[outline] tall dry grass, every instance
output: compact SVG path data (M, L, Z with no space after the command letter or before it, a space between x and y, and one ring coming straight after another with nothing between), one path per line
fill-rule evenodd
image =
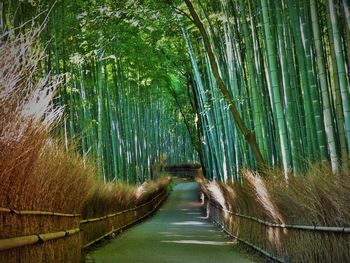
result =
M74 152L66 152L57 141L50 137L50 132L55 126L63 113L63 109L52 104L52 99L60 82L59 78L48 75L42 76L40 70L43 51L39 38L42 28L33 28L15 37L11 32L1 38L0 45L0 207L18 210L43 211L67 213L80 213L89 198L95 172L93 166L87 163ZM31 262L75 262L80 260L80 235L76 234L63 240L46 242L42 244L30 247L25 247L0 252L0 262L16 262L20 261ZM16 215L12 213L0 213L0 238L9 238L79 228L80 217L62 217L42 215L38 216L28 215Z
M82 217L83 219L100 217L106 215L111 214L132 208L149 201L162 192L167 190L168 185L171 179L167 176L163 176L158 179L151 181L147 181L141 185L128 185L124 183L110 183L104 184L102 180L96 179L93 186L91 195L84 207L82 213Z
M40 29L33 28L24 34L9 38L0 45L0 187L0 206L20 210L42 210L73 213L79 213L87 199L95 171L93 167L74 152L68 152L63 149L58 142L50 137L50 132L57 123L63 112L63 108L55 106L51 102L56 90L60 84L59 78L48 75L40 77L40 65L42 58L42 49L39 40Z
M234 213L252 216L272 223L297 225L350 227L350 175L334 175L329 164L318 164L310 167L307 173L299 177L290 176L286 182L283 171L276 169L267 171L266 176L262 177L257 174L247 170L242 172L242 182L233 184L224 184L217 182L208 182L202 176L197 179L201 186L203 191L215 201L217 205ZM230 232L278 257L286 262L347 262L350 257L350 235L343 233L331 233L303 230L275 228L266 226L245 218L233 216L228 213L215 211L213 209L214 217L223 223Z

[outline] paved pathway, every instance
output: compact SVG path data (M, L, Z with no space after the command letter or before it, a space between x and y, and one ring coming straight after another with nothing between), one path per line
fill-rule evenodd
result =
M237 252L233 243L222 233L218 227L213 226L209 220L204 217L201 205L198 200L198 185L192 181L188 183L181 183L175 186L174 190L160 210L154 214L151 218L140 224L128 230L106 245L91 252L87 256L87 262L149 263L227 263L247 263L252 262Z

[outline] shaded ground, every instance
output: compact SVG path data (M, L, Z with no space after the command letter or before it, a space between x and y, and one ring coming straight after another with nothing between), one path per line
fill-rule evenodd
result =
M240 253L234 243L229 239L203 215L203 210L198 199L198 186L195 182L179 183L174 188L174 190L168 199L159 211L152 217L143 223L132 228L104 246L90 252L86 258L86 262L94 262L151 263L155 262L166 263L184 263L191 262L210 263L214 262L221 263L231 262L238 263L244 263L253 262Z

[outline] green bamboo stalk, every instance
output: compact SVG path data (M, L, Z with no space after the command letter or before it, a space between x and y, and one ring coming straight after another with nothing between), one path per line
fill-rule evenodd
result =
M333 98L333 110L335 113L336 124L335 127L336 133L337 151L339 156L341 160L345 160L347 157L347 146L345 134L344 129L344 118L343 114L341 96L339 80L335 53L332 34L331 23L329 19L327 19L328 29L329 27L328 34L328 38L326 42L327 52L327 62L330 73L329 80L331 88L329 91Z
M299 21L299 16L296 4L289 0L288 8L290 19L290 25L293 36L295 40L296 54L297 60L299 64L300 72L300 82L303 98L304 109L305 115L305 122L307 141L306 140L307 154L307 158L314 161L318 152L318 145L316 129L313 109L312 104L310 83L309 82L307 65L306 61L306 57L302 40L301 27Z
M345 64L341 44L341 39L339 31L338 23L336 18L336 14L335 7L333 0L328 0L329 15L329 19L332 27L332 35L336 61L339 81L341 94L343 112L344 116L345 132L347 142L348 152L350 149L350 106L349 83L346 75Z
M306 2L302 3L301 11L305 14L301 18L302 24L301 24L303 36L303 40L305 51L305 56L307 72L308 81L310 90L310 96L312 103L311 103L315 125L317 138L317 158L319 154L319 156L322 161L324 161L328 159L327 147L325 141L325 135L323 119L321 115L322 113L320 103L320 97L318 93L318 89L314 75L311 54L311 46L310 41L311 35L310 30L311 26L309 23L309 19L310 15L308 11L308 6Z
M294 109L293 92L296 91L292 89L290 81L290 76L288 71L289 67L287 59L286 50L285 45L287 45L285 36L284 32L285 30L285 26L282 19L282 8L281 3L277 3L276 15L277 25L278 47L280 54L280 60L282 76L282 80L284 91L284 97L288 131L290 141L292 158L293 164L293 170L295 174L299 173L301 169L300 158L300 154L301 150L299 146L297 134L298 129L297 128L295 120L296 113Z
M240 116L231 95L223 81L220 75L216 60L213 52L211 47L209 39L203 24L202 23L192 4L190 0L184 0L194 20L194 22L200 31L204 42L205 48L209 58L212 72L215 77L218 87L222 93L229 106L232 115L237 125L247 141L252 148L255 157L258 164L258 166L262 167L266 166L259 148L256 142L255 136L248 130Z
M292 161L288 139L286 123L282 105L280 90L280 82L278 72L277 63L277 59L276 50L274 46L273 41L271 30L270 19L268 12L268 6L266 0L261 0L261 4L263 19L263 24L265 36L265 41L267 52L267 58L269 66L269 72L271 79L272 90L273 94L273 98L272 98L274 106L275 114L277 121L279 137L281 145L282 158L285 171L286 173L292 166Z
M323 114L327 139L328 147L330 154L332 169L334 173L338 172L339 168L338 163L338 159L336 146L333 122L333 118L330 106L330 102L328 90L327 78L325 65L326 65L323 53L321 34L320 35L319 19L317 11L317 4L315 0L310 0L310 5L312 24L313 33L315 45L318 74L321 91L322 95L323 109Z

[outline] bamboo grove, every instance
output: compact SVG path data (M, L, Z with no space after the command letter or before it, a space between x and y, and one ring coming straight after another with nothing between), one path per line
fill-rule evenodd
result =
M304 172L308 162L330 162L333 172L346 171L349 147L349 73L350 53L349 3L345 1L296 1L292 0L280 1L246 1L242 0L232 1L220 0L206 3L185 1L190 11L186 14L193 22L183 29L193 67L197 90L200 95L201 118L204 137L207 169L217 171L213 174L225 181L236 176L242 167L256 167L257 155L253 153L253 147L249 147L249 141L229 110L233 102L246 128L253 132L266 166L283 165L285 172L292 171L296 174ZM214 68L210 55L211 51L215 55ZM224 85L229 93L228 97L220 86ZM179 14L183 13L184 5L177 8ZM216 63L219 73L215 72ZM201 24L205 31L201 30Z
M167 163L181 163L194 158L190 142L186 138L187 131L178 114L167 107L164 101L164 97L160 94L158 98L148 92L143 90L141 81L137 75L134 83L129 73L124 73L121 61L117 64L113 57L112 61L105 61L101 57L99 62L94 61L87 65L89 70L81 69L81 65L74 68L78 71L70 73L69 110L69 114L65 129L67 134L71 137L80 137L82 153L87 154L92 150L105 177L112 174L119 175L115 178L133 183L143 181L154 176L157 169L156 165L163 165L168 157ZM160 88L156 87L156 91L160 92Z
M165 163L170 164L193 162L196 158L181 112L166 101L174 99L163 91L169 89L165 85L177 85L166 78L156 79L149 70L143 72L144 62L135 49L134 55L126 49L133 48L146 51L150 48L142 40L142 34L136 33L136 28L130 24L135 20L128 21L115 30L124 30L129 27L124 35L120 35L121 41L135 33L134 39L120 45L116 37L109 37L113 32L107 32L113 25L105 24L100 28L101 19L111 11L108 7L94 6L88 9L88 3L78 2L69 4L65 1L59 1L53 6L49 3L39 1L38 6L32 3L12 1L3 6L4 24L11 28L19 27L46 7L51 8L47 17L40 14L34 23L46 23L46 30L42 33L43 43L48 42L48 46L44 49L46 53L46 60L43 66L44 74L61 75L64 81L56 100L57 104L65 107L65 115L61 126L57 128L57 132L68 150L72 144L77 144L82 154L93 157L105 181L121 181L131 183L140 183L157 176ZM128 46L133 40L136 45ZM92 17L96 18L93 22Z
M12 1L4 1L1 7L3 26L15 28L44 10L50 10L42 40L46 55L43 72L53 74L63 74L64 82L56 103L66 106L66 115L62 126L57 129L69 147L68 138L75 138L82 153L94 156L106 180L141 181L152 176L152 169L167 158L167 164L200 160L207 177L225 181L238 180L242 168L257 169L268 167L282 167L286 177L292 172L297 175L305 172L309 163L329 163L334 173L347 172L350 146L350 90L349 86L350 46L350 13L348 0L222 0L200 1L196 0L152 1L70 1L60 0L53 5L50 1Z

